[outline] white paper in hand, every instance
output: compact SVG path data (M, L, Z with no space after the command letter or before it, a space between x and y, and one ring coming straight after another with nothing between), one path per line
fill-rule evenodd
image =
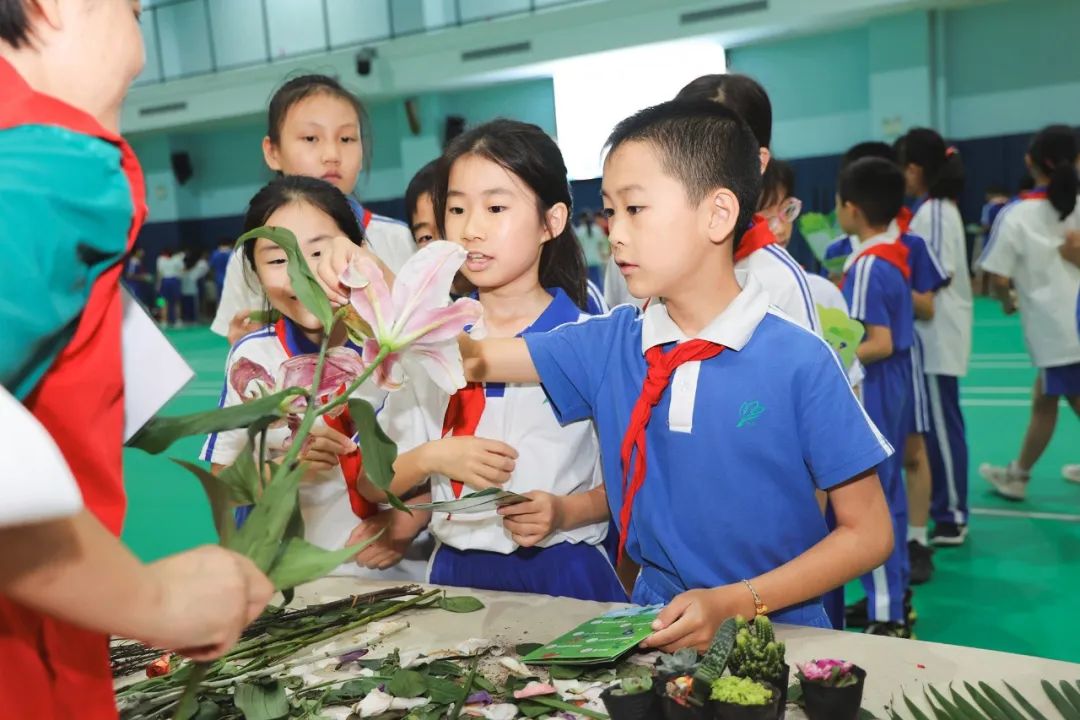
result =
M164 407L194 376L193 370L160 330L155 322L126 289L122 289L123 324L122 329L122 353L125 388L125 415L124 442L128 440Z

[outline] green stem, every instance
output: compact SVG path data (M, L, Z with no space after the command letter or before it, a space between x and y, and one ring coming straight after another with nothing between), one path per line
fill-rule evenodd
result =
M210 666L209 663L200 662L195 665L186 683L183 695L182 695L174 715L174 720L178 718L187 718L194 714L194 707L191 705L196 702L200 684L205 677Z
M329 345L331 330L325 329L320 348L319 355L307 406L300 426L294 436L288 452L281 465L282 471L288 472L296 461L306 438L318 416L317 410L318 390L322 377L326 354Z
M458 720L465 704L471 692L477 672L480 655L475 656L470 664L469 673L466 679L461 696L448 716L448 720Z

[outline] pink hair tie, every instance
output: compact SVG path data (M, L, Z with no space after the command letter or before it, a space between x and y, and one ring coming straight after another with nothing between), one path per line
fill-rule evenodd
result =
M959 152L955 146L949 146L946 150L946 158L951 158Z

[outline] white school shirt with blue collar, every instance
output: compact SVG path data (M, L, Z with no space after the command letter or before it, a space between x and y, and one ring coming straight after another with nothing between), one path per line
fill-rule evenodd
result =
M1068 231L1080 229L1080 196L1077 207L1064 221L1046 198L1020 199L1006 206L997 216L987 245L978 263L983 271L1013 279L1017 291L1022 325L1026 344L1034 365L1040 368L1065 366L1080 362L1080 339L1077 332L1077 299L1080 292L1080 269L1063 259L1059 251Z
M828 490L877 465L893 452L857 401L834 352L822 339L769 307L769 298L753 275L745 277L742 293L697 336L728 347L713 359L681 365L654 410L646 432L646 479L636 498L626 546L630 557L642 565L649 587L668 597L688 589L716 587L767 572L797 557L829 533L814 495L816 489ZM525 336L529 351L556 413L566 423L593 417L599 434L609 506L616 519L622 510L621 444L646 373L645 350L687 339L661 303L652 303L641 315L629 306L548 332Z
M254 275L248 270L241 248L232 253L227 265L224 286L221 290L219 304L210 330L217 334L226 337L233 317L242 310L261 310L266 304L265 296ZM416 250L415 241L407 225L399 220L372 213L364 208L352 198L348 198L355 214L363 226L367 247L396 274Z
M602 484L598 441L593 423L587 420L561 425L540 384L485 383L485 407L474 436L504 441L518 452L515 469L503 489L521 493L537 490L563 496L589 491ZM399 454L441 437L449 396L429 381L413 378L403 389L391 394L379 421L389 436L398 443ZM472 514L433 513L429 530L440 542L461 550L481 550L509 554L519 547L504 528L501 517L492 511ZM523 335L527 337L587 317L561 289L554 289L551 303ZM543 548L565 542L599 545L606 537L608 525L605 521L568 531L557 531L540 543ZM449 477L437 474L431 477L433 501L445 501L455 499ZM478 340L485 335L481 320L469 333ZM466 487L462 495L474 492Z
M362 521L353 513L340 466L319 472L314 481L302 483L300 490L300 506L305 525L305 540L328 550L344 547L351 533ZM292 355L318 351L287 320L285 340L280 339L274 326L269 326L244 337L234 345L226 362L225 380L218 407L229 407L243 402L228 380L229 371L234 364L245 358L264 367L280 382L280 365ZM200 459L214 464L231 465L247 445L246 430L239 429L209 435L204 445ZM350 561L340 566L333 574L392 580L422 580L426 574L426 560L403 560L399 565L386 571L367 570ZM267 456L272 459L285 453L289 431L287 427L270 428L267 433ZM387 393L370 382L365 382L353 396L365 399L377 409L384 403Z
M770 304L778 308L798 324L816 334L821 335L820 323L806 274L798 263L781 245L774 243L756 250L735 265L736 269L746 271L755 277L768 296Z
M910 232L922 237L930 251L950 279L934 296L934 317L930 320L917 320L915 324L923 349L922 367L926 374L959 377L966 376L972 347L973 327L973 298L968 264L964 224L956 204L950 200L931 198L921 203L915 212L910 225Z

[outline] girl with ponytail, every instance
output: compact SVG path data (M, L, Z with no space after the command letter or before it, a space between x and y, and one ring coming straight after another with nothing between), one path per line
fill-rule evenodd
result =
M930 426L926 441L932 479L931 514L936 524L929 540L936 545L961 545L966 537L968 453L964 421L959 402L958 381L966 374L972 343L973 303L964 224L956 202L964 184L964 168L960 153L931 128L913 128L896 142L897 157L905 176L907 194L917 201L910 225L910 232L923 238L928 249L948 277L948 283L935 292L933 317L916 320L917 343L921 348Z
M1034 365L1040 370L1035 382L1031 419L1018 457L1006 466L982 465L979 471L1001 496L1014 500L1024 500L1031 470L1052 437L1056 423L1060 396L1065 396L1073 410L1080 416L1080 338L1077 331L1077 298L1080 293L1080 269L1062 259L1061 251L1066 235L1080 230L1079 185L1077 174L1078 145L1075 133L1069 126L1055 125L1044 128L1033 138L1025 159L1036 185L999 213L979 264L991 277L992 286L1007 314L1018 310L1010 289L1010 281L1017 292L1026 343ZM1080 467L1068 466L1062 470L1067 479L1080 483Z

